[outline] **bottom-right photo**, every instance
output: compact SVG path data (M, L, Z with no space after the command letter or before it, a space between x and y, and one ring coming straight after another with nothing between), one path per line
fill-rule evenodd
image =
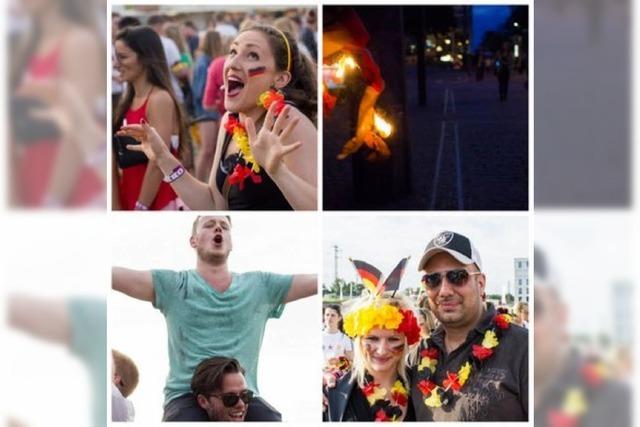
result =
M368 216L325 216L323 220L323 390L324 394L323 421L529 421L529 318L530 282L529 255L531 251L528 216L496 216L372 215Z

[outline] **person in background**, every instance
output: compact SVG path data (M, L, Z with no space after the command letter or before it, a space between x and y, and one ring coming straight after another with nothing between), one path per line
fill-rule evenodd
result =
M304 43L300 39L299 32L299 28L297 24L293 19L286 17L280 17L273 22L274 26L284 32L289 33L294 40L296 40L297 45L300 52L305 55L314 62L316 61L316 56L312 57L309 51Z
M198 30L196 26L192 21L189 20L184 22L181 26L182 35L186 41L188 45L191 56L194 57L196 56L196 52L200 43L200 39Z
M127 399L136 388L139 380L139 373L136 365L131 358L116 350L112 350L112 421L134 421L135 417L135 410L131 401Z
M174 93L179 104L184 105L184 98L180 87L179 80L188 76L188 70L181 68L174 69L174 66L181 62L181 55L179 50L174 41L165 36L164 27L168 20L166 16L162 15L153 15L148 18L147 24L157 33L160 38L164 52L167 65L170 71L170 78Z
M331 370L341 363L345 363L350 364L353 359L353 345L350 338L345 335L343 329L343 320L339 304L332 304L325 307L323 317L324 321L323 338L323 343L324 365L325 369Z
M200 144L196 159L195 170L195 177L202 182L207 182L209 177L214 157L216 145L216 140L222 115L218 109L205 110L203 103L207 81L208 70L214 58L220 57L223 55L221 35L216 31L212 30L207 30L204 34L197 52L192 88L193 90L193 107L199 131L199 140Z
M310 9L307 13L304 20L302 28L300 32L300 39L306 46L314 62L317 62L317 55L318 51L317 40L317 21L316 12L314 9Z
M529 326L529 307L528 303L523 301L518 301L515 306L513 310L515 315L514 323L526 328L530 327Z

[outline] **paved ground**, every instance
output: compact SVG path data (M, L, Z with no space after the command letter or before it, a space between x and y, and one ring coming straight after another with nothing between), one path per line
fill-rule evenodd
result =
M346 209L421 210L501 210L528 209L528 105L527 90L522 76L512 76L508 100L502 104L498 98L497 79L489 72L481 83L463 72L428 68L427 73L427 106L417 107L416 66L407 66L406 73L408 131L410 144L411 193L404 197L371 206L352 202L351 169L347 163L339 170L333 167L327 168L327 153L325 152L324 189L325 207L338 204ZM328 147L328 136L335 134L336 129L324 129L326 151Z

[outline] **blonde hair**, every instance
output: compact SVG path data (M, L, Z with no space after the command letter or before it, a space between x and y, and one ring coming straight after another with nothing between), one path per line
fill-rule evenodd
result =
M397 295L393 297L386 295L382 295L378 297L374 297L370 295L366 295L355 300L350 303L348 308L345 312L345 317L350 313L354 312L371 305L375 303L382 305L386 304L391 305L403 310L413 310L413 305L408 299L401 295ZM353 359L351 377L350 381L356 381L359 387L363 387L365 384L366 369L367 361L362 348L362 336L357 336L354 338ZM402 380L406 387L411 387L406 372L406 367L413 362L413 358L411 348L407 343L407 339L405 335L401 333L404 343L401 357L396 368L398 375Z

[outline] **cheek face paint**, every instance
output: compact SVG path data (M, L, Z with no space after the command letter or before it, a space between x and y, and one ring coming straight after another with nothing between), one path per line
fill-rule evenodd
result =
M248 70L248 76L250 77L254 77L265 73L266 71L266 67L264 66L260 66L262 67L258 67Z
M390 347L390 351L394 354L398 354L402 353L404 346L403 342L398 344L393 345Z

